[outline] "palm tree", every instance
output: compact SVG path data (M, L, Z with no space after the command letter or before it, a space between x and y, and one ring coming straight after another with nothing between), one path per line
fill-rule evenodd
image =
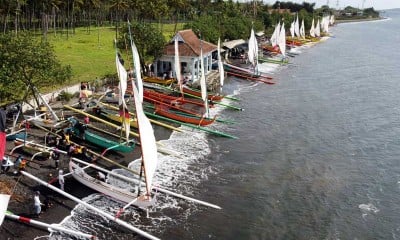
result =
M91 10L94 9L99 9L101 6L101 0L84 0L84 10L85 8L88 12L88 31L90 34L91 17ZM98 13L96 16L96 25L98 25Z
M126 0L111 0L110 10L115 11L116 20L117 22L115 30L116 30L116 34L115 39L119 38L118 37L118 31L120 20L120 13L124 13L129 6L129 2Z

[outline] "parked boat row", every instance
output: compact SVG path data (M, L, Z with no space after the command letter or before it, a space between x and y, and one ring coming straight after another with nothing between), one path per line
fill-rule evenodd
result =
M273 78L260 70L258 61L264 61L273 64L289 64L288 56L296 56L295 50L289 53L285 50L299 48L317 39L313 38L307 40L305 36L304 21L300 24L297 16L291 27L291 38L287 39L284 24L278 23L270 40L271 45L259 42L252 28L248 42L247 60L250 64L237 64L222 60L220 42L218 42L218 67L219 75L216 80L218 87L211 92L207 83L205 70L210 63L204 63L203 44L198 51L200 58L198 63L197 82L199 89L191 88L196 85L185 83L182 73L179 50L180 40L185 39L184 34L178 32L171 44L174 50L174 56L170 71L174 73L174 78L162 79L152 76L142 78L138 51L132 37L130 44L135 70L130 75L121 61L117 48L115 55L116 71L118 75L118 86L103 95L112 98L107 100L108 104L103 103L101 98L88 98L81 104L82 110L65 104L63 109L79 114L76 116L66 116L58 114L46 102L34 86L30 86L37 94L46 107L46 112L24 118L23 126L31 124L51 135L57 139L54 144L43 144L30 140L27 127L20 131L25 135L18 135L19 131L14 131L8 139L16 141L10 155L22 148L24 153L30 155L32 161L37 157L48 159L55 153L69 155L68 169L69 173L59 173L59 179L70 176L83 185L116 200L122 204L117 214L113 215L83 201L36 176L24 171L20 171L23 175L52 190L86 207L121 226L149 239L160 239L120 219L121 214L129 207L134 207L139 211L145 211L157 204L156 193L162 193L216 209L221 209L219 206L154 185L153 181L158 165L158 153L175 156L180 154L173 150L167 149L156 141L153 125L164 127L171 131L184 131L176 126L183 125L215 135L231 138L235 137L208 127L218 122L222 124L234 124L234 121L225 120L216 115L210 115L209 109L217 105L237 110L242 109L222 102L228 99L238 103L238 99L223 94L225 76L230 75L236 78L272 84L276 83ZM135 177L128 177L111 171L95 164L86 152L72 153L70 146L85 146L96 158L103 159L135 175ZM140 167L134 170L107 158L106 153L112 151L123 155L135 151L140 152ZM85 238L93 238L93 235L22 218L7 211L7 217L47 227L54 231L59 231ZM135 190L130 190L116 186L107 180L94 175L97 171L116 177L133 185ZM4 205L8 204L8 198L0 196L0 200ZM151 83L153 87L149 88L143 81ZM97 123L95 127L86 118Z

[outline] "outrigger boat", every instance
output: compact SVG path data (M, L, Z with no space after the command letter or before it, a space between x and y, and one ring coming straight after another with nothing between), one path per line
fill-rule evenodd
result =
M18 128L17 126L17 122L19 118L22 108L19 104L16 105L17 112L13 114L13 123L11 128L6 129L6 140L9 141L13 141L17 139L17 138L22 139L26 139L27 135L26 127L27 128L29 128L29 126L23 126L23 124L19 124Z
M154 77L146 76L147 77L143 77L143 81L146 82L151 83L155 83L163 85L169 85L173 83L176 80L172 78L164 79L158 77Z
M96 134L89 130L85 129L85 126L76 119L72 117L71 117L67 120L73 125L69 128L67 128L67 132L70 129L74 137L75 137L98 146L107 149L112 148L112 150L125 153L133 151L135 144L132 140L127 145L126 141L125 143L119 143L111 140L107 138Z
M33 92L40 100L45 106L43 109L44 113L40 114L41 115L36 115L36 108L35 111L35 116L23 116L25 117L25 121L27 121L31 123L36 126L43 127L49 129L59 129L63 128L68 125L68 122L60 119L47 102L42 96L38 90L35 86L31 86L31 88Z
M97 101L91 108L93 112L100 116L112 121L116 122L121 123L125 121L129 121L130 126L136 128L137 128L137 122L136 118L134 118L124 119L120 114L111 112L104 109L104 108L101 103L97 103Z
M191 116L187 114L179 114L179 113L175 111L176 112L171 111L167 106L156 104L155 107L155 113L162 116L173 119L178 121L192 124L202 126L210 125L211 124L216 120L216 116L212 119L204 117L200 117L192 115L193 116Z
M253 70L240 67L224 62L224 69L227 73L228 75L232 75L239 78L246 79L263 82L267 84L275 84L275 82L271 81L272 77L266 76L259 74L254 73L254 71Z
M46 158L46 159L50 157L51 153L48 149L41 147L35 144L35 145L28 141L26 141L21 139L17 139L13 141L15 146L10 152L10 155L12 155L14 151L18 149L22 149L24 152L29 154L33 156L32 157L31 159L35 159L33 158L38 157Z
M131 203L135 199L137 199L137 193L131 192L125 189L119 188L106 182L93 177L85 172L85 167L81 167L76 163L72 159L69 163L69 170L72 175L74 179L86 186L96 191L104 194L110 197L125 203ZM151 205L153 203L141 204L142 202L138 201L138 205L134 204L135 205L142 208L145 208Z
M10 133L6 134L6 140L9 141L13 141L17 139L25 139L27 137L27 133L25 128L22 128L17 131L13 131Z
M189 99L178 96L173 96L165 94L155 91L151 90L147 90L145 89L143 93L144 98L150 102L163 102L169 104L181 104L179 105L186 104L191 104L196 105L202 107L205 105L202 101L198 101L195 99Z
M201 91L196 90L188 87L189 86L183 86L183 92L194 96L201 97ZM224 97L224 95L219 95L207 93L208 100L213 101L221 101Z

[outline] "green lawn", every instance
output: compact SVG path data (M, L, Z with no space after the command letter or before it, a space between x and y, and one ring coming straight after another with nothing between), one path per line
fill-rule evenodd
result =
M115 51L113 42L115 37L115 33L114 29L108 28L91 28L90 35L85 28L77 28L74 35L70 34L68 40L66 34L59 34L55 35L49 32L48 39L54 49L57 57L63 65L71 65L73 73L73 82L86 81L91 81L101 77L107 74L111 74L116 73L115 66Z
M114 40L115 36L115 28L107 27L92 27L90 33L87 32L86 28L82 27L83 28L76 28L75 34L70 34L68 38L64 32L64 34L58 33L55 35L50 31L48 34L48 40L54 48L57 58L61 61L62 65L71 65L73 73L72 82L76 83L82 81L92 81L97 78L101 78L108 74L116 74ZM163 34L168 41L173 36L174 24L163 24ZM183 29L183 23L179 23L177 27L178 31ZM122 50L123 56L125 55L125 50Z

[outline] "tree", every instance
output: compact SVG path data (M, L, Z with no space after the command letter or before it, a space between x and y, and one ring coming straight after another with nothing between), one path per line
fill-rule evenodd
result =
M129 2L126 0L113 0L111 1L110 10L115 12L116 19L116 23L117 23L115 27L116 32L116 40L118 37L118 30L120 23L120 15L124 13L129 6Z
M379 17L379 12L377 11L375 11L373 7L369 8L365 8L363 11L363 15L367 17Z
M150 24L146 23L132 22L131 25L131 29L133 41L134 41L139 53L141 64L141 66L146 73L147 69L143 67L148 63L152 62L156 59L161 56L165 45L165 40L162 32L156 29ZM128 26L124 26L121 31L120 37L117 44L118 48L123 49L130 48L130 40L129 35ZM127 44L128 46L124 45ZM126 61L129 62L133 61Z
M0 96L2 102L15 101L20 101L27 100L23 97L28 94L27 90L29 86L35 86L39 89L43 87L47 87L61 84L67 82L71 77L71 70L70 66L63 67L56 58L50 45L43 41L37 41L26 34L22 34L15 36L8 34L4 34L0 36L0 61L2 64L0 67Z

